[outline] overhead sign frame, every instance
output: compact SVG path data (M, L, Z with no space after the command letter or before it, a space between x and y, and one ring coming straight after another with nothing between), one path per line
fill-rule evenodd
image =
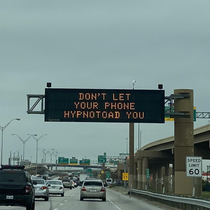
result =
M51 88L45 88L45 121L52 122L113 122L115 123L120 122L125 123L123 122L156 123L164 123L165 114L164 109L164 90L147 90L113 89L73 89Z

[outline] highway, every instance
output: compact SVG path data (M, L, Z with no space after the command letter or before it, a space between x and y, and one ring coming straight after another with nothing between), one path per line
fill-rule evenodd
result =
M111 189L107 188L107 201L103 202L100 200L87 199L83 201L80 201L80 187L79 187L72 190L66 188L64 198L59 195L51 195L49 201L45 201L42 199L36 199L35 208L35 210L79 210L77 209L84 210L129 210L127 209L137 210L141 209L142 210L163 210L163 208L157 207L157 205L151 204L147 201L144 200L140 198L136 198L131 195L123 194L121 192L117 192ZM0 206L0 210L25 210L25 208L23 207L10 207ZM169 207L165 208L165 209L169 209Z

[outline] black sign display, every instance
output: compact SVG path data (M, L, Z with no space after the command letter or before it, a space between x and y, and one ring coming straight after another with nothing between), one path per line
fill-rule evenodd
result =
M165 115L164 110L164 90L137 90L115 89L67 89L45 88L45 121L78 122L128 122L151 123L164 123L164 119Z

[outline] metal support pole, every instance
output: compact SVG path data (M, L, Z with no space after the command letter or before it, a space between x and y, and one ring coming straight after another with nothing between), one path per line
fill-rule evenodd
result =
M3 133L4 129L1 129L2 131L1 145L1 164L2 166L3 158Z
M38 168L37 170L38 165L37 167L38 161L38 140L36 138L36 175L37 173Z
M23 144L23 151L22 160L24 163L25 159L25 145L26 143L32 135L30 135L27 139L23 140L20 136L16 134L11 134L17 136L21 141Z
M44 136L48 134L43 134L42 136L37 139L37 138L34 137L38 135L35 134L31 136L33 136L33 137L36 141L36 175L37 173L38 168L37 170L38 166L38 141Z
M135 188L134 177L134 123L129 123L129 188Z
M9 121L9 123L8 123L4 126L2 127L1 125L0 128L2 132L1 146L1 166L3 162L3 132L6 128L12 121L17 120L19 121L21 119L17 118L14 118L16 119L11 119L13 120Z
M126 173L126 164L127 158L125 158L124 165L124 173ZM126 180L124 180L124 187L126 190Z

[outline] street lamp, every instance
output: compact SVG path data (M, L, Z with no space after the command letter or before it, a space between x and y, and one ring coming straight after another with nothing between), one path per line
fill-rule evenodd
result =
M57 173L57 162L58 164L57 158L58 154L62 153L63 152L58 152L58 150L55 150L53 154L55 157L56 171Z
M3 132L6 128L12 121L17 120L19 121L21 119L17 118L15 118L10 121L4 126L0 126L0 128L2 132L1 146L1 164L2 166L3 158Z
M59 154L63 152L58 152L58 150L55 150L53 154L55 157L56 162L57 160L58 153Z
M53 151L49 152L50 156L50 162L52 165L52 154L54 154L55 150L54 149L50 149Z
M29 139L32 135L31 135L25 140L23 140L20 136L16 134L11 134L17 136L19 138L23 144L23 163L25 160L25 144Z
M126 138L126 156L128 154L128 150L129 138Z
M18 163L17 165L19 165L20 158L19 157L19 150L17 150L17 151L13 153L13 159L12 157L13 161L13 165L15 165L15 161L19 162ZM16 154L18 151L18 156L16 158Z
M53 149L47 150L43 149L39 149L43 152L44 163L46 163L46 156L51 150L55 150Z
M37 134L33 134L33 135L31 135L36 140L36 174L37 174L37 164L38 164L38 142L43 136L46 136L47 134L44 134L38 138L35 138L35 136L37 136ZM30 134L29 134L30 135Z

